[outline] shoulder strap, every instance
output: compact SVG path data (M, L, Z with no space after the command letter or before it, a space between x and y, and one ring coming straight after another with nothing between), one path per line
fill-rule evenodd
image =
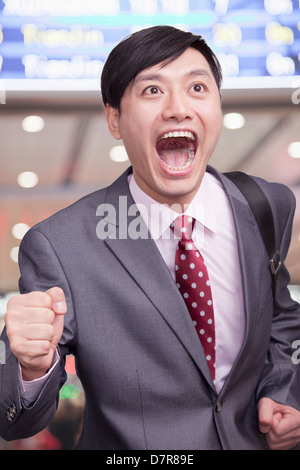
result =
M247 200L254 214L266 248L269 257L270 267L273 278L273 283L274 291L276 286L277 274L281 265L280 253L277 249L276 244L275 231L272 210L268 200L266 196L260 187L252 177L242 172L237 171L237 172L224 173L240 190Z

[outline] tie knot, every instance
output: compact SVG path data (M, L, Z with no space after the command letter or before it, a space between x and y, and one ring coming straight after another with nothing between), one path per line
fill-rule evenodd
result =
M177 217L174 222L172 228L174 231L175 236L179 239L186 240L191 240L195 220L191 216L183 215L184 216Z

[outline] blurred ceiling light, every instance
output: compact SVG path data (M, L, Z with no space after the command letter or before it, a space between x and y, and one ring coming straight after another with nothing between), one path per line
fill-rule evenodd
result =
M115 162L123 162L128 161L128 156L126 150L124 146L121 145L119 146L112 147L109 153L110 159Z
M37 174L31 171L27 171L20 173L18 177L18 185L24 188L31 188L37 185L38 183L38 178Z
M245 124L245 119L243 115L239 113L229 113L225 115L224 116L223 121L224 127L226 127L228 129L233 130L242 128Z
M33 115L31 116L27 116L22 122L22 127L24 131L33 133L41 131L44 127L45 126L45 122L43 118L39 116Z
M21 240L29 229L30 228L27 224L23 223L16 223L12 228L12 235L17 239Z
M292 142L288 147L288 153L290 157L295 158L300 158L300 142Z
M18 261L18 259L19 247L15 247L11 249L10 253L10 257L12 260L13 261L17 263Z

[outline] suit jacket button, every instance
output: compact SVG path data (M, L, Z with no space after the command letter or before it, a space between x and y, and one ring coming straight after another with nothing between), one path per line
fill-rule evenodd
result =
M17 411L16 406L13 402L9 407L6 412L6 416L9 421L13 421L13 420L15 417Z
M10 422L14 420L13 419L12 413L11 415L9 408L6 412L6 416L7 418Z
M222 408L222 404L223 405L221 400L220 400L216 403L215 410L216 408L216 412L220 412Z

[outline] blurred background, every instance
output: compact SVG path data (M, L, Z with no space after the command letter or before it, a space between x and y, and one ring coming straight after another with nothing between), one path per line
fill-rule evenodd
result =
M224 79L222 94L225 128L210 164L222 171L239 170L288 185L294 193L298 202L291 245L287 263L291 276L290 288L294 299L299 300L300 270L300 0L101 0L0 0L0 332L8 299L18 291L18 249L21 239L30 227L86 194L109 184L130 165L122 143L114 141L107 130L100 93L100 75L106 57L115 44L133 32L152 25L169 24L204 36L217 55L223 67ZM68 380L62 389L59 409L52 425L40 434L29 439L8 443L0 439L0 449L72 449L80 431L84 394L76 374L73 357L67 357Z

